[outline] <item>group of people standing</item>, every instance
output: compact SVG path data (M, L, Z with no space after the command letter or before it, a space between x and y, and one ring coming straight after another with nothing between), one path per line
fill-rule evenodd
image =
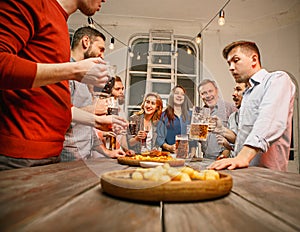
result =
M172 90L165 110L161 97L156 93L146 93L140 110L128 119L136 122L136 133L125 133L118 135L119 130L124 132L128 126L128 120L120 115L107 115L106 97L94 96L93 86L103 88L110 79L107 64L104 60L105 36L94 28L84 27L77 30L74 35L70 50L68 30L66 19L78 9L89 17L101 8L102 0L88 1L56 0L46 1L42 0L34 1L0 1L0 25L2 29L0 37L0 170L49 164L64 161L97 157L101 154L114 158L130 153L139 153L144 150L160 149L175 152L175 135L186 134L188 126L191 122L191 103L187 97L185 88L176 85ZM259 50L255 43L247 41L236 41L223 48L223 55L229 65L229 69L237 84L234 96L236 107L220 99L218 85L212 80L203 80L198 87L198 92L204 103L203 107L209 108L215 123L211 128L207 141L200 143L205 157L217 160L208 167L212 169L239 168L255 165L282 171L287 170L291 137L293 106L295 91L295 86L288 75L281 71L269 73L261 67ZM124 95L124 87L122 81L116 78L110 94L120 100ZM112 150L107 149L104 139L110 136L127 137L119 140L119 146ZM190 153L195 154L199 142L191 142ZM244 83L243 88L238 87L239 83Z

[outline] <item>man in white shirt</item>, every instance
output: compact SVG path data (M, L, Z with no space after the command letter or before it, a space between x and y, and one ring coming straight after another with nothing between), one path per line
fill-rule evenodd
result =
M244 93L239 115L239 121L238 132L235 147L237 157L219 160L210 165L208 168L218 170L226 168L231 169L247 167L251 165L266 167L274 170L287 171L291 138L293 108L295 92L295 87L287 73L280 71L270 73L261 68L260 55L259 50L255 43L247 41L238 41L230 44L224 48L223 55L229 65L229 69L236 81L249 81L250 86Z

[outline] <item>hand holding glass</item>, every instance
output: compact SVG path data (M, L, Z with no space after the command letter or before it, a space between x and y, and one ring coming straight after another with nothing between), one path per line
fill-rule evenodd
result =
M194 106L192 116L190 130L190 139L197 140L206 141L208 133L209 120L210 116L210 109L208 108L203 108L196 106Z
M89 58L91 59L87 59L80 61L80 64L89 65L90 67L90 68L86 73L81 80L82 83L89 84L102 88L104 88L105 84L111 79L114 74L111 71L110 65L106 63L106 62L99 58ZM90 65L92 61L92 66L90 66Z

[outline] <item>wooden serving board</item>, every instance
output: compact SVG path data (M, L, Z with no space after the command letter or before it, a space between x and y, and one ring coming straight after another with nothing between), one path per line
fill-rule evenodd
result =
M117 157L118 163L131 166L140 166L140 162L150 161L153 162L165 163L169 163L170 166L174 167L183 166L185 164L185 160L183 159L164 160L140 160L132 159L129 157Z
M103 191L113 196L125 199L154 202L160 201L173 202L178 202L197 201L218 198L229 194L232 187L232 177L229 175L224 173L220 173L220 180L194 180L190 182L172 181L164 182L145 180L134 180L130 178L130 174L136 170L122 170L120 171L116 171L103 174L101 178L101 183Z

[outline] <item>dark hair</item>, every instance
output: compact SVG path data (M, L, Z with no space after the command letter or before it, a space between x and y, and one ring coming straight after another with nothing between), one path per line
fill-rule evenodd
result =
M172 89L168 99L167 109L166 107L165 112L165 117L167 117L169 122L168 121L169 125L171 123L173 124L175 118L174 107L174 94L176 89L179 88L180 88L186 93L186 91L183 86L177 85ZM192 106L187 96L185 93L184 101L182 105L181 104L182 118L184 122L189 119L189 109Z
M105 42L106 38L102 33L95 29L91 27L87 26L83 27L82 27L76 30L72 38L71 47L71 49L74 49L79 43L82 38L87 35L93 43L95 37L101 37Z
M240 47L243 52L251 51L257 54L258 56L258 60L260 65L261 64L260 55L259 49L255 43L250 41L236 41L231 43L224 48L222 53L224 58L227 59L228 55L232 50L233 49L237 47Z
M120 76L115 76L115 82L122 82L122 80Z

